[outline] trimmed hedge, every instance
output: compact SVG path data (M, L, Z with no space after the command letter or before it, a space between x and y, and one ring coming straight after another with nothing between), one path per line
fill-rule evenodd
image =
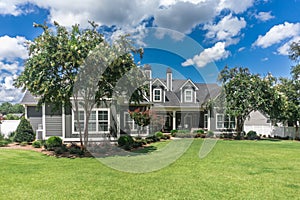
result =
M46 142L44 146L45 146L45 148L49 150L54 148L57 147L61 147L63 145L62 140L60 137L56 136L51 136Z
M16 142L32 142L35 138L35 134L29 121L23 117L22 116L21 120L20 124L19 124L15 133L14 140Z

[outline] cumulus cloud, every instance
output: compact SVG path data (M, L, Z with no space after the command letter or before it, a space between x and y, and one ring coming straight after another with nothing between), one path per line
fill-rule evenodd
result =
M1 37L0 38L0 60L5 60L12 61L16 59L17 58L25 59L28 57L28 53L27 49L26 44L27 41L25 37L18 36L14 37L10 37L6 35Z
M240 47L238 50L238 52L241 52L245 50L245 47Z
M299 42L300 40L300 35L298 36L297 36L293 38L292 39L285 43L277 49L277 53L281 55L285 55L285 56L289 55L290 45L294 42Z
M269 12L260 12L257 14L255 14L255 18L259 20L264 22L274 18L276 17L272 16L271 11Z
M292 23L284 22L284 24L281 24L273 26L264 36L260 35L259 35L258 39L254 42L253 46L257 46L259 47L266 48L278 43L283 42L281 41L299 36L300 36L300 23Z
M217 9L220 11L224 9L228 9L231 10L236 13L242 13L246 11L249 7L253 6L254 2L254 0L243 0L242 2L239 0L220 0L220 2Z
M230 52L225 49L225 42L217 42L213 47L203 50L199 55L195 55L193 58L189 59L182 63L182 66L187 66L194 65L200 68L205 66L210 63L227 58L230 54Z
M5 102L16 102L16 103L20 101L23 94L22 95L21 89L18 89L13 86L14 79L18 78L16 74L5 73L1 73L0 76L0 103Z
M210 1L205 2L201 2L196 4L188 2L179 2L169 7L157 10L154 15L155 20L154 22L157 26L174 30L184 33L190 33L195 26L199 24L208 22L212 20L216 14L215 8L217 4Z
M232 16L232 14L229 14L222 19L216 24L208 24L204 26L204 29L208 31L206 35L206 38L213 39L211 38L221 41L219 40L224 40L231 41L229 40L239 35L241 30L242 29L246 27L246 22L244 18L240 18Z

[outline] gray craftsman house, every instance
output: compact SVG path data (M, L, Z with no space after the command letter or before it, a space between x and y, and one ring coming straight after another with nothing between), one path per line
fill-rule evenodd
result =
M140 105L119 105L117 109L110 101L103 102L103 104L94 108L91 114L89 124L89 138L96 140L100 139L106 135L117 137L121 134L141 135L144 136L159 130L167 132L173 129L181 129L190 130L201 129L212 130L217 134L227 130L231 130L235 128L235 119L217 111L219 109L210 109L206 106L209 101L218 97L222 89L216 84L196 83L189 79L183 80L173 79L172 71L169 67L166 72L166 78L152 78L151 66L145 65L144 69L146 74L149 78L149 86L150 90L149 94ZM42 105L39 109L38 104L38 98L31 95L27 90L21 102L25 108L25 117L29 120L37 134L37 139L46 139L52 136L59 136L65 141L79 141L79 134L73 110L69 108L64 108L54 111L50 105ZM150 107L152 114L151 124L145 127L139 127L130 116L129 112L138 109L145 110ZM84 109L79 111L80 123L84 124Z

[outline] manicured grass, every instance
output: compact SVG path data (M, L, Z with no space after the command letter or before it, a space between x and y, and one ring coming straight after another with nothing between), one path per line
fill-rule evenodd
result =
M275 142L269 141L219 141L209 155L203 159L199 159L198 154L203 140L197 139L182 157L164 169L154 172L142 174L132 174L113 170L100 163L97 159L89 158L73 159L49 157L32 151L8 150L0 149L0 199L299 199L300 183L300 142L284 141ZM163 144L155 144L158 149L163 148Z

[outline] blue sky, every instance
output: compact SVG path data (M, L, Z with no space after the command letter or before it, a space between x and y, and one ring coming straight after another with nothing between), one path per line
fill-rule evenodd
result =
M270 72L277 77L281 76L288 77L292 63L288 57L288 47L291 42L300 40L300 0L288 0L284 1L274 0L145 0L134 0L130 1L124 0L89 0L85 1L77 0L0 0L0 103L6 101L19 102L22 96L21 90L13 87L13 80L22 72L24 62L28 57L26 44L42 33L40 29L34 28L32 23L47 23L50 27L54 20L67 27L77 23L83 28L88 27L88 19L97 22L100 26L100 30L108 39L112 39L121 34L130 33L137 44L145 49L144 57L140 64L150 63L153 68L153 75L157 77L165 77L165 71L167 67L171 67L176 78L189 78L198 82L215 82L219 71L225 66L234 67L247 67L254 73L266 74Z

